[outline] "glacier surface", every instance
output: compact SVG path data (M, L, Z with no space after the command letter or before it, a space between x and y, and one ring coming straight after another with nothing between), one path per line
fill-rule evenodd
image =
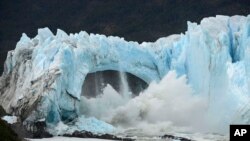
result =
M185 34L173 35L159 39L155 42L146 42L140 43L124 40L123 38L96 34L89 34L83 31L75 34L67 34L59 28L55 36L48 28L38 29L38 34L34 38L30 38L24 33L17 44L15 50L9 52L5 64L4 72L0 79L0 103L7 112L20 117L27 124L44 119L49 124L56 125L62 122L71 121L75 119L85 119L82 121L95 121L88 125L91 131L103 132L114 130L109 124L98 122L102 130L95 128L97 120L90 119L83 117L80 112L81 102L81 89L87 74L98 71L111 70L115 70L123 72L128 72L140 78L149 84L153 82L158 82L170 71L175 71L178 76L185 75L194 95L200 95L208 99L207 106L210 111L220 115L220 112L215 110L220 106L221 102L229 103L233 106L228 107L228 112L234 111L234 106L239 107L242 113L238 113L236 119L238 123L250 123L249 118L250 111L249 110L250 78L250 15L246 16L220 16L205 18L199 24L188 22L188 29ZM78 127L79 130L85 130L85 127ZM226 100L225 101L225 97L230 97Z

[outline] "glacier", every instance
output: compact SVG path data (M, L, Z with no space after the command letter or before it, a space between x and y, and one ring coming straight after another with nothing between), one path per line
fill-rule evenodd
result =
M193 95L199 95L207 99L207 106L209 111L219 116L226 113L235 119L231 122L242 123L250 123L250 109L249 105L250 83L250 15L246 16L219 16L204 18L199 24L188 22L188 27L185 33L173 35L161 38L154 42L144 42L140 44L132 41L127 41L123 38L96 34L89 34L84 31L73 34L68 34L58 28L56 36L47 28L38 29L38 34L33 38L29 38L24 32L14 51L9 51L5 64L4 71L0 79L0 103L7 112L20 117L25 124L31 124L44 118L47 124L53 126L63 122L71 121L75 119L83 119L87 121L92 120L84 118L80 110L83 101L81 97L83 83L87 74L94 72L108 70L113 70L131 73L149 84L154 83L159 83L170 71L176 71L177 77L186 76L188 85L192 88ZM90 131L110 132L115 129L107 123L102 122L95 119L93 123L88 123ZM221 113L218 109L222 103L227 103L227 111ZM96 123L98 123L101 130L96 129ZM80 131L87 128L78 126Z

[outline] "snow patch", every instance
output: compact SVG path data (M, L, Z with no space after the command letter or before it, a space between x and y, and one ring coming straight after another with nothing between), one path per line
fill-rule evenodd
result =
M15 116L3 116L1 119L5 121L10 124L12 124L16 123L18 118Z

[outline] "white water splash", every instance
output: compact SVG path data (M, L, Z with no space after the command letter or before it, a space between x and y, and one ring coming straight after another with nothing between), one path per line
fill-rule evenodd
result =
M218 95L218 99L213 101L213 106L207 107L211 101L199 95L195 95L190 86L185 82L187 81L185 76L177 77L175 72L170 71L159 83L154 82L150 84L148 88L137 97L133 98L127 99L122 95L117 92L109 85L105 86L103 93L96 98L88 99L82 97L82 114L95 117L111 124L117 127L117 132L133 136L159 136L167 133L195 138L189 135L200 136L204 136L208 133L216 133L217 136L221 137L219 134L227 135L229 124L233 123L234 118L232 115L239 110L237 106L232 107L229 100L233 97L226 94Z

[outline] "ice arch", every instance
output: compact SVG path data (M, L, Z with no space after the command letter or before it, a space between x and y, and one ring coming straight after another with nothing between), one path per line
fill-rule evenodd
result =
M76 43L69 44L61 50L61 52L57 52L62 56L60 60L62 64L64 73L63 78L66 82L71 82L65 85L68 93L72 96L79 99L81 94L81 88L87 74L99 71L109 70L113 70L125 72L130 73L134 75L148 83L148 84L152 81L156 81L160 80L163 75L161 68L166 68L166 65L159 66L161 62L157 61L150 47L144 47L135 42L127 42L121 38L115 37L108 37L101 35L93 35L87 36L90 39L86 39L87 33L81 31L78 36L71 36L77 39ZM56 36L57 37L63 33L59 30ZM64 44L61 42L56 44L56 46L61 46L57 44Z

